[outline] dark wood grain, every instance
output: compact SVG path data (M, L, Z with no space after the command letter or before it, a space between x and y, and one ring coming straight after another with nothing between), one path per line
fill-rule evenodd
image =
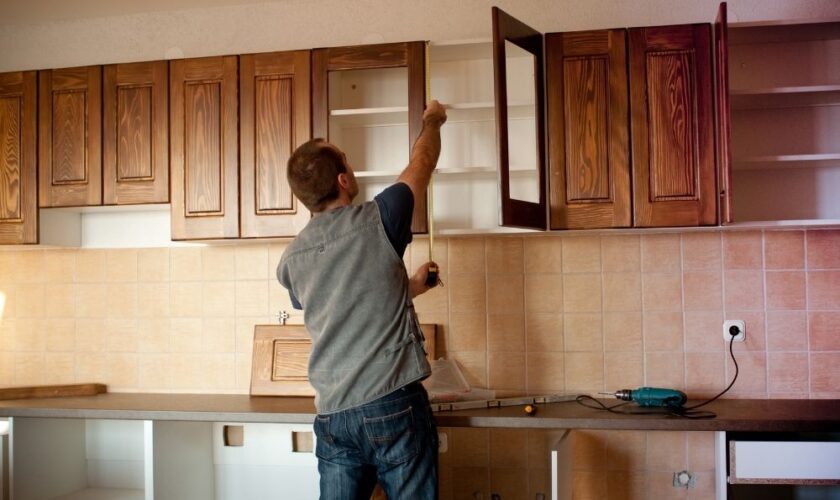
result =
M100 205L102 201L102 159L101 155L102 71L101 66L84 67L39 71L39 206L44 207L83 206Z
M632 166L634 185L634 227L646 227L715 225L717 221L717 199L714 142L710 27L705 24L633 29L629 31Z
M170 148L172 223L172 240L234 238L239 237L238 186L238 56L222 56L173 61L170 66Z
M36 144L36 115L37 101L36 72L31 71L0 74L0 244L38 244L38 220Z
M715 24L715 46L716 104L718 169L719 175L720 216L722 225L734 222L732 188L731 118L729 96L727 3L721 2Z
M0 388L0 400L14 400L37 399L63 397L93 396L108 392L105 384L89 383L87 384L53 385L39 386L33 386L6 388Z
M287 161L295 148L310 139L310 51L256 54L240 56L240 201L241 237L271 237L294 236L303 228L310 218L309 212L293 195L287 180Z
M628 123L628 95L626 61L626 30L620 29L587 32L550 34L546 36L547 100L549 131L549 188L551 229L571 229L629 227L632 223Z
M168 119L168 66L166 61L147 62L104 66L103 107L103 204L126 204L165 203L169 201L169 142Z
M545 142L543 73L544 63L542 35L498 8L492 7L493 31L493 50L497 144L499 163L501 206L501 225L506 226L539 229L547 229L547 211L545 177ZM506 67L505 48L505 40L513 43L534 56L535 78L536 141L535 145L539 183L539 202L536 203L513 199L510 195L510 164L509 159Z
M406 67L408 74L407 90L408 96L408 125L409 135L407 139L412 146L422 130L422 115L425 108L425 42L412 42L315 49L312 53L312 123L313 137L321 137L329 140L329 117L330 109L328 84L330 72L335 71ZM416 200L412 225L412 232L416 234L428 232L427 209L426 195Z

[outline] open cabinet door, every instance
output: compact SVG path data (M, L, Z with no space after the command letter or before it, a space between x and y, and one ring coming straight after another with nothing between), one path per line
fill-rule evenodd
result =
M543 68L544 63L542 34L512 17L496 7L492 7L497 145L499 160L499 181L501 208L501 225L545 230L547 225L547 214L545 180L545 156Z
M728 37L727 2L722 2L719 8L715 26L714 36L715 40L716 100L718 147L719 187L721 218L721 224L727 224L734 222L732 207L732 157L731 146L729 88L728 63Z

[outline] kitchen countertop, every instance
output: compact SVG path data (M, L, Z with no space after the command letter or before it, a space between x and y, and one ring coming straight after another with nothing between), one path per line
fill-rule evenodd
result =
M573 401L538 405L535 415L526 415L521 406L436 412L437 424L442 427L549 428L609 429L622 430L805 432L836 431L840 428L840 400L759 400L731 399L716 401L702 408L718 414L714 419L691 419L654 415L620 415L583 407ZM108 393L95 396L0 401L0 417L39 417L232 422L311 423L315 416L314 399L310 397L251 397L246 395L120 393Z

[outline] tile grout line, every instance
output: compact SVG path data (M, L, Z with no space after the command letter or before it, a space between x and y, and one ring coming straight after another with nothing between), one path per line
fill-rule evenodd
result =
M803 265L805 276L805 325L806 345L807 353L806 357L807 375L807 389L808 399L813 399L812 386L812 377L810 331L810 314L811 308L809 292L810 264L808 256L808 230L803 230Z

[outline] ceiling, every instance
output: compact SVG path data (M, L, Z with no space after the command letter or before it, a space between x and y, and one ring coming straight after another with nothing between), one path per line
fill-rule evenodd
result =
M0 0L0 25L9 24L35 24L89 18L107 17L136 14L148 12L170 11L208 7L215 7L263 3L270 3L266 0Z

